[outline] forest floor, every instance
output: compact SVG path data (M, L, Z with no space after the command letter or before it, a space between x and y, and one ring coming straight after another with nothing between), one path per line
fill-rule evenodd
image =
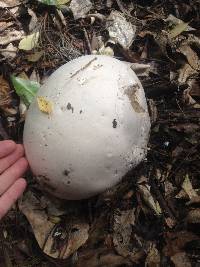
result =
M154 267L159 266L174 267L200 267L200 113L200 2L196 0L144 0L140 1L104 0L83 1L69 0L42 0L38 1L0 0L0 140L11 138L17 142L22 142L23 127L26 116L26 107L24 99L15 93L16 85L11 79L11 75L22 78L22 91L32 87L31 81L40 84L57 68L70 60L82 55L91 53L106 54L128 62L145 64L144 71L139 76L146 94L151 122L151 131L146 159L126 176L121 183L110 190L96 197L79 202L53 200L43 193L31 173L27 172L28 188L23 197L0 223L0 267L51 267L55 266L90 267L115 267L138 266ZM24 40L25 35L30 37Z

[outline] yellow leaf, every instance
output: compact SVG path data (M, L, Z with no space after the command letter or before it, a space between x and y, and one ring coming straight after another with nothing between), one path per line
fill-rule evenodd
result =
M32 34L31 34L27 36L21 40L18 47L19 49L28 51L34 48L38 43L39 36L39 32L37 32Z
M169 33L169 37L174 38L176 37L184 31L187 30L189 23L181 22L181 23L176 25Z
M53 108L53 103L45 99L45 97L40 96L36 98L38 99L37 100L38 106L40 110L41 111L45 113L50 114L52 112Z
M191 199L197 197L198 197L198 195L195 190L194 190L188 174L187 173L183 182L182 187L189 197Z

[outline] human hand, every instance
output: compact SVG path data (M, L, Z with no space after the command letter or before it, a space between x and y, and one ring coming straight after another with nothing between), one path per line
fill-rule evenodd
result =
M15 202L22 194L26 187L26 182L24 178L20 178L24 173L28 167L28 163L24 156L24 150L23 146L14 142L15 141L8 140L4 141L0 141L0 219L5 215Z

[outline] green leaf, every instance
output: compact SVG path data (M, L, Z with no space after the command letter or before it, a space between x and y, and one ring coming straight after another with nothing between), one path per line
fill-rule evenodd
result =
M39 36L39 32L35 32L37 33L34 33L30 35L27 36L21 40L18 47L19 49L28 51L34 48L38 43Z
M27 107L30 105L34 98L37 92L40 87L40 84L34 81L32 81L20 78L13 75L11 76L11 80L15 89L16 93L21 97L23 102L24 102Z

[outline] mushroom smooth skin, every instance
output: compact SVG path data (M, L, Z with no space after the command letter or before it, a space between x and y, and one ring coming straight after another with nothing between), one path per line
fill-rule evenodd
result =
M37 98L32 103L27 114L24 132L24 143L26 155L32 170L44 190L60 198L71 200L85 199L102 192L118 183L129 170L141 162L146 155L150 126L150 121L144 91L139 80L128 64L108 56L87 55L78 58L67 63L56 70L39 90L37 97L44 97L52 106L52 112L48 114L41 111L38 106Z

